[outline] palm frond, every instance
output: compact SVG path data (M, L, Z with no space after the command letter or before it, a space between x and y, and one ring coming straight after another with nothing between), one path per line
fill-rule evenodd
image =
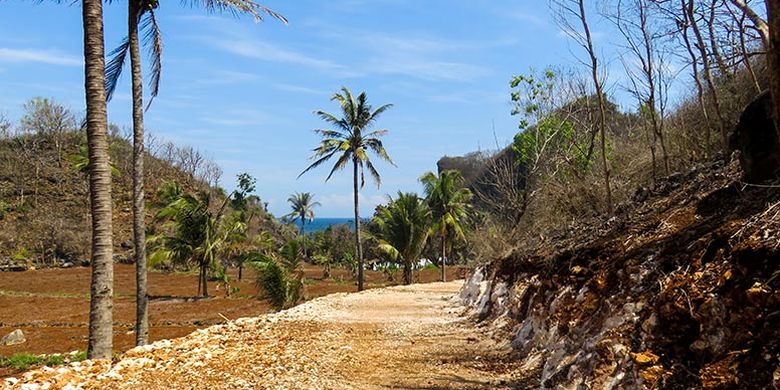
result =
M334 165L326 179L327 182L331 177L332 177L335 172L344 168L349 161L350 159L351 153L347 152L346 152L341 155L341 156Z
M112 50L109 54L110 59L105 67L105 80L106 100L110 101L112 98L123 70L125 61L127 57L127 53L129 52L129 40L126 36L121 42L119 46Z
M162 47L163 49L162 35L156 20L155 15L153 10L149 10L143 13L144 17L140 25L140 29L143 33L143 44L148 47L148 54L150 58L150 76L149 80L150 98L146 105L147 111L154 99L158 94L162 69Z
M322 164L328 160L340 150L336 149L320 158L310 165L296 177L299 178L304 174L309 171L317 167ZM319 154L315 155L316 156Z

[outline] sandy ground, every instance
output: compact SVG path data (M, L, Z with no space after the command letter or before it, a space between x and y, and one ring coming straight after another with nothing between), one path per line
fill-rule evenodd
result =
M45 269L22 272L0 272L0 338L16 329L22 329L28 342L10 346L0 346L0 357L21 353L45 354L66 353L76 350L85 350L87 346L90 270L87 266L64 269ZM220 289L215 282L209 282L210 299L192 299L196 292L197 280L196 274L149 272L150 304L151 341L181 337L197 329L226 322L224 318L233 319L263 315L272 311L268 301L256 299L258 292L253 271L245 269L243 282L237 281L237 271L231 268L232 286L239 287L240 291L229 298L224 297L224 288ZM135 270L133 265L115 264L114 335L114 351L125 352L134 346L135 296ZM306 264L304 270L306 275L305 294L308 299L334 293L355 291L356 287L348 270L334 267L331 279L323 280L321 267ZM388 283L387 278L379 272L366 271L367 288L385 287ZM426 269L420 275L421 282L432 282L438 279L438 270ZM449 279L455 279L464 268L448 267ZM15 370L0 367L0 377L17 375Z
M507 381L496 362L505 349L483 336L473 323L461 316L464 310L455 296L462 281L377 289L351 294L339 293L316 299L281 313L242 319L200 330L180 339L158 341L152 345L129 350L119 362L89 361L55 369L45 368L20 375L18 381L6 379L7 388L21 388L23 383L60 388L208 389L223 388L317 388L340 389L407 388L454 389L475 388L501 388Z

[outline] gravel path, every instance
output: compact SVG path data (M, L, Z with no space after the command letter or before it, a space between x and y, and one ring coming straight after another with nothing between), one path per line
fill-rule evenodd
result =
M501 387L503 378L497 374L496 356L503 350L460 315L464 310L455 296L463 282L448 282L378 289L352 294L335 294L313 300L286 311L256 318L244 318L197 331L183 338L162 341L128 351L121 360L113 364L105 361L87 361L53 369L47 368L22 374L18 382L11 378L6 381L7 388L134 389L200 389L313 388L336 389L412 388L455 389Z

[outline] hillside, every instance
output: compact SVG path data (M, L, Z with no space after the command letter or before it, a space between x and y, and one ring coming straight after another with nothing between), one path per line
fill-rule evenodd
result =
M67 129L60 132L43 131L25 132L0 138L0 224L0 269L19 270L35 267L87 264L90 256L90 224L87 175L77 169L77 162L85 155L84 136L79 132ZM220 178L221 169L191 147L178 147L171 143L160 143L152 138L147 146L145 188L148 210L146 218L148 229L154 230L155 195L159 186L166 181L178 181L186 191L207 190L215 194L217 199L224 198L223 191L214 184ZM113 203L114 254L117 261L132 261L131 145L120 133L119 128L113 127L110 148L112 163L117 168L113 180ZM269 231L279 239L284 229L270 214L260 208L254 221L253 229Z
M502 258L489 261L472 276L460 294L471 307L471 314L498 338L513 343L517 361L532 388L770 388L780 383L780 245L777 235L780 224L780 195L775 182L760 186L744 185L737 161L727 164L704 165L669 177L648 188L638 188L630 202L622 204L609 221L588 220L524 244Z

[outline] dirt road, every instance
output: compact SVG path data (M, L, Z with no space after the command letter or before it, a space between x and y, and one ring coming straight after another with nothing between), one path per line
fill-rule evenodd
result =
M128 351L120 361L113 363L88 361L61 368L39 370L20 375L19 382L7 381L10 388L21 388L22 383L35 383L52 388L199 388L325 388L329 389L416 388L452 389L501 387L508 378L502 376L500 358L505 350L482 335L476 327L461 316L464 310L455 296L462 282L450 282L377 289L354 294L335 294L319 298L278 314L242 319L200 330L180 339L158 341L153 345Z

